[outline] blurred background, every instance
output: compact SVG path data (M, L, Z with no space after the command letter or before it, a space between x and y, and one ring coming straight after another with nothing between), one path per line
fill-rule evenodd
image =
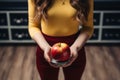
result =
M28 26L27 2L27 1L28 0L0 0L0 80L40 80L40 78L36 69L35 58L36 45L35 43L30 37L27 30ZM94 33L91 39L87 41L86 47L87 65L85 71L83 75L82 80L119 80L120 78L120 51L120 0L94 0L94 29L95 27ZM60 74L59 80L64 80L64 76L62 72L62 70L60 70Z

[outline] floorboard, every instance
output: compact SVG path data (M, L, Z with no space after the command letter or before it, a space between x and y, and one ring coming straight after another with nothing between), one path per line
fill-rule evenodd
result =
M11 46L0 46L0 80L40 80L40 78L36 68L35 57L36 46L33 45L29 46L23 46L21 45L17 46L13 45L15 46L9 45ZM83 75L81 80L119 80L120 78L120 46L108 46L102 45L98 46L92 45L90 45L85 47L86 51L87 60L87 64ZM64 76L61 67L59 74L59 80L64 80Z

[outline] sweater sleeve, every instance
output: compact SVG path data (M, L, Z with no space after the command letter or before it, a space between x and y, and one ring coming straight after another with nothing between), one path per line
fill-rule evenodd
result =
M39 22L38 22L34 20L35 16L35 5L32 0L28 0L28 31L31 37L33 37L35 34L40 32L40 27Z
M90 11L88 17L88 21L87 21L84 23L83 23L82 27L81 32L85 32L89 35L89 39L92 35L94 30L93 19L93 10L94 12L93 4L94 6L93 2L94 4L93 0L91 0L90 3Z

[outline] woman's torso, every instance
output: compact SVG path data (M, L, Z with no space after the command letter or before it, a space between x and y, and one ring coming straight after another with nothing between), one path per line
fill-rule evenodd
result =
M70 1L71 0L65 0L65 1L64 5L63 2L64 0L55 0L55 1L51 7L49 9L47 13L48 14L47 23L42 17L41 24L41 29L43 33L48 35L51 36L66 36L74 34L77 32L78 32L79 27L79 23L76 19L76 10L71 6Z

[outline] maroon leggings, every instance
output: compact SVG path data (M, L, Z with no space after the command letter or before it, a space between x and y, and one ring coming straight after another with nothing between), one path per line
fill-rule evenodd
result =
M55 68L50 66L48 62L45 60L43 55L44 53L42 49L38 46L37 48L36 57L37 68L40 75L41 80L58 80L58 76L59 68ZM63 71L65 79L66 80L80 80L81 77L85 68L86 63L86 59L84 47L77 53L79 54L77 58L72 64L71 66L64 68L63 67ZM60 37L54 37L48 36L44 34L43 35L46 40L51 46L55 43L60 42L64 42L68 44L70 46L72 45L75 40L78 36L79 32L75 34L70 36Z

